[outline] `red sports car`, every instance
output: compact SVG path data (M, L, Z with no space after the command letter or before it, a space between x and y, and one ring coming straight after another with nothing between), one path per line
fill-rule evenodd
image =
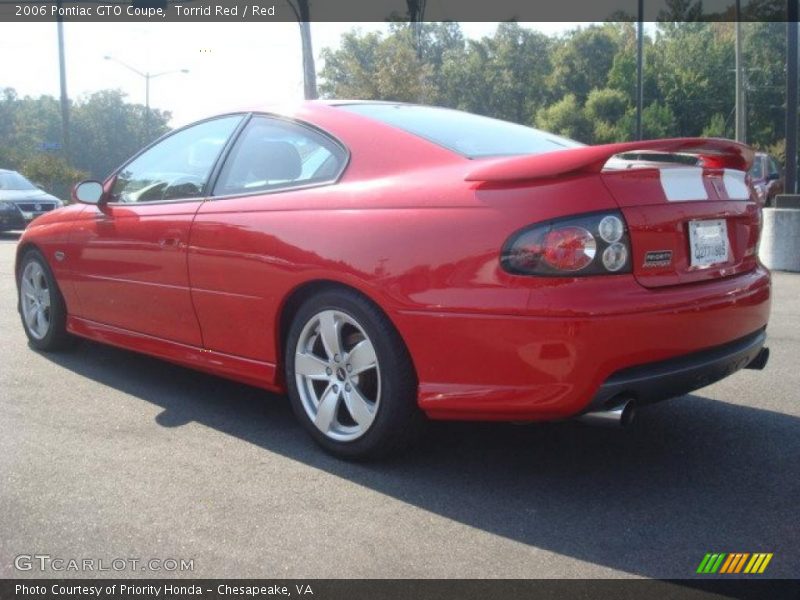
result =
M454 110L394 103L333 101L307 103L283 112L242 112L222 115L173 131L139 153L102 183L87 180L74 188L74 204L35 219L19 241L16 271L22 323L34 349L61 349L75 334L287 394L299 419L320 445L343 458L375 457L406 445L427 418L531 421L586 417L617 422L629 421L633 406L687 393L746 367L762 368L766 362L765 333L770 307L770 275L757 259L761 212L744 177L754 155L747 146L720 139L677 139L588 146L535 129ZM698 155L703 166L614 158L636 152Z

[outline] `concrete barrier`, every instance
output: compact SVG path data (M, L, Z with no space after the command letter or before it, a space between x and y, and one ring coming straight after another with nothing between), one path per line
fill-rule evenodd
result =
M769 269L783 271L800 272L800 208L763 208L763 226L759 254L760 259Z

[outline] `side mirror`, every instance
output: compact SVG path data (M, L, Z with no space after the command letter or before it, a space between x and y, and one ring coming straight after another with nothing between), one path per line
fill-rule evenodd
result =
M102 183L92 180L86 180L75 185L72 191L73 199L82 203L95 205L100 204L104 194L104 191Z

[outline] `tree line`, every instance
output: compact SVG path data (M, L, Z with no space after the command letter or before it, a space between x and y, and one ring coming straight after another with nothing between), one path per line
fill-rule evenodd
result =
M354 30L344 35L339 48L323 50L320 91L323 97L372 99L427 103L455 108L535 126L588 143L635 140L636 100L636 23L620 22L580 27L561 35L549 36L512 22L500 23L493 35L477 39L466 39L458 23L394 23L387 34ZM735 122L734 23L672 22L658 24L644 40L644 90L643 133L645 138L680 136L733 137ZM785 23L751 22L742 25L748 112L748 143L781 155L785 112Z
M70 156L67 162L61 144L61 116L59 99L49 95L20 97L13 88L1 88L0 94L0 167L17 170L52 193L63 199L68 199L70 185L84 178L102 179L145 145L169 130L168 124L171 117L170 112L151 109L149 132L144 105L126 102L126 94L119 90L103 90L70 102Z

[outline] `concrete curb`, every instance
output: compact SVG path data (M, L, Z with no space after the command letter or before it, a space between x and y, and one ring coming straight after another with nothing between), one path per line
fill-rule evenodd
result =
M759 254L761 260L769 269L783 271L800 272L800 209L792 208L763 208L763 224Z

